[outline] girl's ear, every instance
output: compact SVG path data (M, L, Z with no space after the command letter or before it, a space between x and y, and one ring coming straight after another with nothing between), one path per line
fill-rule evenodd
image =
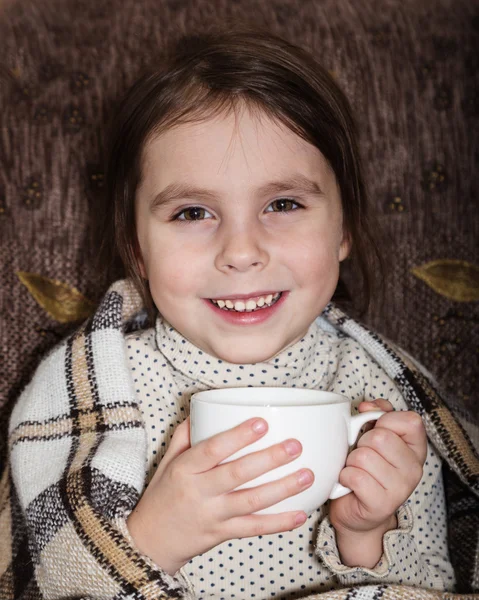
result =
M340 245L339 252L339 261L341 262L346 259L349 255L351 250L352 244L350 233L347 231L343 230L343 237Z

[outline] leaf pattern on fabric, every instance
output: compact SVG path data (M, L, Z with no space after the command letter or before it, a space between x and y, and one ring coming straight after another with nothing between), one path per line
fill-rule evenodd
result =
M437 293L449 299L460 302L470 302L479 300L479 267L466 261L450 259L443 259L429 262L422 265L411 270L414 275L428 284Z
M90 316L94 312L95 305L75 288L68 285L57 280L47 278L41 275L22 271L17 271L17 276L36 301L52 318L61 323L68 323L83 320Z

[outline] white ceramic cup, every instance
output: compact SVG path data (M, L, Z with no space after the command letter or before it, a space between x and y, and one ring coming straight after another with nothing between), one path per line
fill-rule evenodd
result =
M376 420L383 415L384 411L372 411L351 416L349 399L336 393L294 388L231 388L205 391L194 394L191 399L190 437L192 446L212 436L236 426L252 417L261 417L268 422L268 431L262 438L231 456L224 463L291 438L299 440L303 448L301 455L290 463L268 472L240 487L249 488L281 478L302 468L309 468L314 472L315 480L311 487L272 506L258 512L264 514L272 514L286 511L303 510L309 515L327 500L338 498L352 491L338 483L339 474L345 464L349 447L354 444L361 428L367 422Z

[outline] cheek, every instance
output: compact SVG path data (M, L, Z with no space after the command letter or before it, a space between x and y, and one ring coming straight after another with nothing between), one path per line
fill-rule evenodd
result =
M183 247L173 248L168 244L156 245L151 249L148 255L148 272L150 283L150 288L154 297L165 298L170 295L181 296L198 288L198 284L201 277L200 266L197 264L198 256L190 253Z
M303 236L297 239L295 243L290 245L285 245L282 250L285 261L289 263L293 270L306 276L313 273L318 274L334 271L333 266L339 263L339 243L334 235L324 231L308 236Z
M319 315L331 298L337 285L339 277L339 269L338 250L335 244L324 243L324 239L318 238L309 243L303 242L297 246L297 252L286 253L290 272L298 289L307 294L303 299L314 313L315 315ZM303 313L306 307L300 310L299 306L295 309Z

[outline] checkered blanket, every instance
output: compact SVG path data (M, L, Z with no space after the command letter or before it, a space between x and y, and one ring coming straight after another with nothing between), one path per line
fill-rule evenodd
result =
M126 519L143 491L146 454L146 434L127 366L124 333L144 327L146 316L139 297L128 281L118 281L109 289L96 313L77 331L48 354L21 395L13 411L9 431L9 463L0 483L0 594L1 600L77 599L134 600L171 599L194 599L194 592L181 574L172 578L136 550L126 528ZM430 440L444 458L451 557L459 584L459 591L472 592L479 589L479 459L465 431L440 398L430 377L408 356L331 305L322 314L323 325L337 329L357 340L379 363L398 386L411 409L421 414ZM382 584L332 591L309 597L324 600L448 599L459 595L404 586Z

